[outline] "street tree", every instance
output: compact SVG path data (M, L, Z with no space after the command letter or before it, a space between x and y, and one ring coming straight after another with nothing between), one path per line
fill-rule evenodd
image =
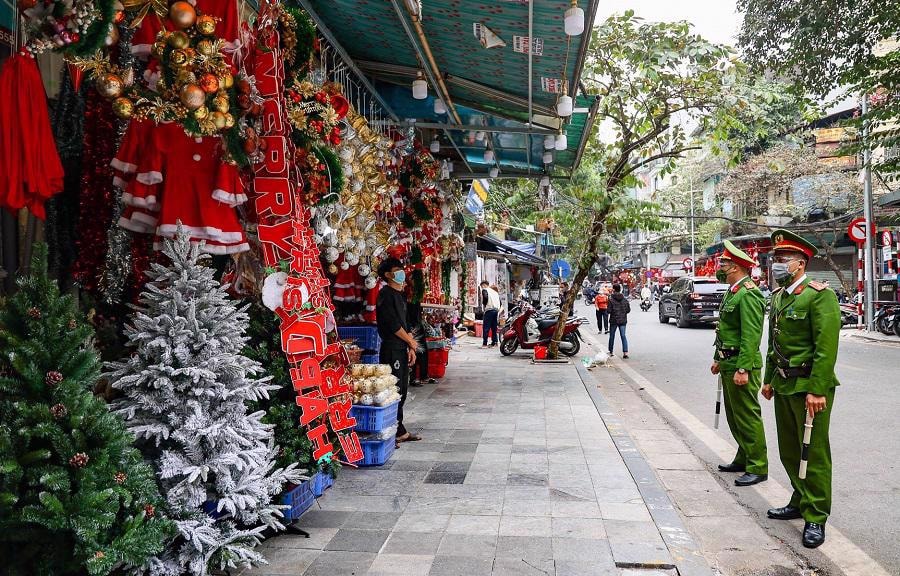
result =
M897 79L900 75L900 45L897 41L900 28L900 7L896 0L752 0L738 0L737 9L744 14L743 25L738 39L748 63L759 70L780 75L793 82L799 90L820 97L869 96L871 107L869 113L856 121L857 125L864 121L869 122L873 135L868 141L857 141L852 147L886 148L900 145L900 98L897 93ZM884 173L900 171L900 157L883 156L874 166Z
M728 48L712 44L692 32L688 23L648 23L628 12L612 16L593 29L585 66L585 84L589 93L599 98L598 121L590 138L585 163L596 165L601 184L595 189L585 189L583 195L573 190L573 196L583 213L574 224L584 240L574 263L576 270L572 285L580 285L596 259L598 245L602 236L619 230L653 213L652 206L636 205L626 200L627 191L638 184L635 172L652 164L660 174L670 173L685 152L699 147L690 137L691 126L709 134L715 132L714 123L728 117L722 110L737 107L741 97L730 90L740 73L740 66L733 61L733 54ZM551 355L555 357L564 326L576 298L575 291L570 291L561 308L560 318L551 345Z

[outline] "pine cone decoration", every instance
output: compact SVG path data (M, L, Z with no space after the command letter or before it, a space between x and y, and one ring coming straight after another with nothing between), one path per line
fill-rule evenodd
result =
M120 471L115 474L114 477L115 482L120 485L124 484L127 479L127 474L124 474L126 473Z
M86 466L89 460L89 457L86 453L80 452L71 457L69 461L70 466L77 468L82 468Z
M56 371L49 371L45 376L45 384L52 387L57 385L63 380L63 376L60 372Z
M67 326L69 330L73 330L77 328L77 323L75 319L70 319L67 324Z
M144 507L145 514L149 519L149 517L153 517L155 514L155 507L151 504L146 504Z
M105 557L105 553L103 551L99 551L99 550L95 552L94 557L94 558L98 559L102 559Z
M35 307L32 307L28 309L27 314L32 318L37 319L41 318L41 312L39 308Z
M65 405L58 403L50 408L51 413L54 418L58 420L66 417L67 413L67 409Z

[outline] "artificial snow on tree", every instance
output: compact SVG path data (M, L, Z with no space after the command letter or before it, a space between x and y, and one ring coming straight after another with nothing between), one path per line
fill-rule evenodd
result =
M171 262L168 267L153 263L148 283L125 334L135 352L127 361L108 364L110 382L124 396L113 405L138 439L138 445L155 466L171 517L176 521L179 535L165 553L154 559L148 572L154 576L186 574L203 576L214 570L266 562L255 549L265 528L282 529L281 506L271 503L286 483L303 480L294 466L275 469L276 448L271 425L262 422L264 411L248 412L248 404L268 397L269 391L277 389L263 373L262 365L240 354L246 342L247 312L234 303L214 276L215 270L203 265L199 247L179 231L175 240L166 240L163 252Z
M135 573L153 556L163 551L165 542L174 531L172 523L156 513L162 501L151 467L145 464L123 422L90 392L100 376L100 359L91 345L92 329L81 320L71 297L61 296L57 285L47 277L46 244L35 245L30 275L19 280L19 290L0 311L0 514L0 573L31 576L96 575Z

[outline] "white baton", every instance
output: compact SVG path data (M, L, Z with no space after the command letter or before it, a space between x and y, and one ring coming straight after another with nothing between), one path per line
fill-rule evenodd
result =
M717 429L719 428L719 424L721 408L721 400L723 392L723 384L721 372L718 377L717 386L717 392L715 408L714 428Z
M807 413L804 425L804 431L802 445L798 478L805 479L807 475L808 455L814 416Z

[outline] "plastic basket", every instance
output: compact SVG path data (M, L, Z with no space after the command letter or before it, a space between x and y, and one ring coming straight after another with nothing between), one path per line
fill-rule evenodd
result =
M282 495L281 504L288 506L288 509L283 510L284 518L289 521L298 519L307 510L311 507L315 499L313 489L314 481L311 479L291 488Z
M428 362L430 367L433 364L437 364L446 366L449 361L449 350L445 348L434 349L428 350Z
M445 376L446 368L446 364L432 364L429 358L428 373L428 378L442 378Z
M330 488L334 484L334 479L329 474L319 471L313 478L313 493L315 497L319 497L323 495L326 489Z
M355 430L359 432L378 432L397 423L397 418L399 402L395 402L389 405L381 407L377 406L352 405L350 415L356 419L356 423Z
M362 354L359 359L359 363L366 364L378 364L380 357L378 353L372 354Z
M389 460L395 449L396 443L395 437L380 441L362 441L361 444L364 454L363 460L357 464L364 467L373 466L380 466L384 464Z
M338 334L342 340L353 339L359 347L365 350L378 350L381 344L381 340L376 327L370 326L344 326L338 328Z
M443 338L426 338L426 347L428 350L441 349L445 348L449 345L447 339Z
M204 502L202 506L203 511L209 516L214 519L218 519L226 515L227 512L224 510L220 512L217 511L218 501L213 500L209 500Z
M537 345L534 349L534 358L538 360L543 360L547 358L548 350L546 346Z

